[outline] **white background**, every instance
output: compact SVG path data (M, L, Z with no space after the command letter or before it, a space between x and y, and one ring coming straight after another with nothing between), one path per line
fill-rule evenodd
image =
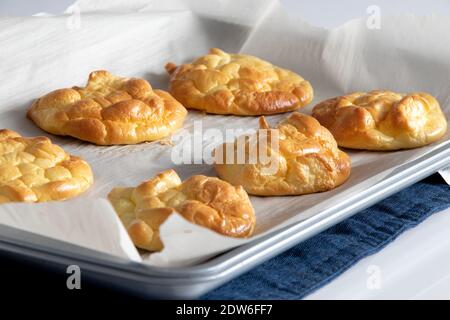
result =
M445 0L358 0L295 0L281 0L290 10L312 24L329 28L335 27L351 19L365 16L367 8L371 5L376 5L380 7L382 15L406 13L412 13L420 15L437 14L450 15L450 1ZM72 0L0 0L0 15L31 15L39 12L60 13L74 1ZM236 0L237 4L240 0Z
M380 252L361 261L330 284L312 294L308 299L340 299L353 298L396 299L400 298L437 299L441 298L450 299L450 237L447 236L450 229L450 209L433 216L414 229L406 232ZM292 13L314 25L328 28L332 28L340 25L351 19L366 16L366 10L371 5L376 5L380 7L382 15L409 13L420 15L436 14L450 16L450 1L446 0L339 0L281 0ZM73 0L0 0L0 15L30 15L40 12L61 13Z

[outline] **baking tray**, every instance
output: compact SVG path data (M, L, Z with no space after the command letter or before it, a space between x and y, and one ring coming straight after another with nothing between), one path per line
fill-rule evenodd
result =
M381 181L355 195L344 199L337 205L330 207L318 214L305 220L272 232L256 240L217 256L203 263L191 267L169 268L155 267L129 261L109 255L2 225L0 225L0 250L35 262L42 261L53 267L64 267L74 264L80 266L83 275L112 287L145 297L154 298L187 299L198 298L203 294L219 286L267 260L364 209L437 171L450 165L450 142L448 140L434 150L414 160L396 168Z

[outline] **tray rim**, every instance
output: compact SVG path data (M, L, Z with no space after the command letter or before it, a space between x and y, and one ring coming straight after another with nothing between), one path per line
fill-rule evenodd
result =
M0 250L10 252L27 257L45 257L50 261L58 263L65 261L76 261L89 269L96 269L100 268L99 272L120 273L122 277L127 274L139 277L140 281L170 285L170 282L176 280L178 284L183 283L191 283L214 282L218 285L226 280L234 277L286 250L348 217L429 175L441 169L450 165L450 139L443 142L435 149L415 159L397 167L384 179L368 188L361 193L345 200L340 204L329 208L320 213L305 220L294 223L286 227L273 231L266 235L197 265L186 267L173 267L167 268L147 265L102 253L58 240L49 238L3 225L0 227L15 230L15 234L22 237L18 238L0 234ZM48 244L55 244L58 248L42 245L43 238ZM33 241L26 240L30 237L34 240L38 239L38 245Z

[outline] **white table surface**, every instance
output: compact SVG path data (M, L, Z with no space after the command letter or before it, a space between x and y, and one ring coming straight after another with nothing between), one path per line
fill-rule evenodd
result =
M404 233L378 253L363 259L329 284L307 297L307 299L450 299L450 237L448 236L450 228L450 209L432 216L415 228ZM339 0L281 0L292 12L314 25L330 28L335 27L351 19L366 16L366 10L371 5L377 5L381 10L381 15L408 13L419 15L438 14L450 16L450 1L446 0ZM39 12L46 12L56 14L61 13L73 0L0 0L0 15L32 15Z

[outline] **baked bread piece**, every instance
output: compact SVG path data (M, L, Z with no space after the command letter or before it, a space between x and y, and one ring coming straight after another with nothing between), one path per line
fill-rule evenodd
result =
M53 134L70 136L100 145L127 144L134 144L146 141L151 141L166 137L182 126L182 125L188 111L168 93L161 90L153 90L150 84L142 79L117 77L106 71L95 71L90 74L86 87L78 87L56 90L36 100L28 112L28 117L44 130Z
M217 48L212 48L208 54L197 59L189 64L184 64L178 67L171 62L166 65L166 69L170 75L170 93L186 107L205 111L209 113L222 114L249 115L259 115L281 113L294 110L304 106L313 100L313 90L309 82L293 72L275 66L265 61L249 55L237 54L229 54Z
M109 193L108 197L136 246L151 251L160 251L163 247L159 235L159 227L174 210L191 222L211 229L225 235L235 237L247 237L252 234L255 226L255 217L253 209L247 194L241 186L233 187L228 183L217 178L200 175L195 175L182 182L174 170L167 170L144 182L135 188L115 188Z
M438 140L444 135L447 129L447 123L445 117L440 108L438 101L432 96L426 93L419 93L401 94L388 91L375 90L367 93L363 92L358 92L344 96L334 98L321 102L313 108L313 115L321 124L329 129L340 146L349 148L373 150L392 150L412 148L423 146Z
M220 145L215 151L215 169L220 177L234 185L242 185L249 194L265 196L298 195L330 190L340 185L349 177L351 164L349 156L338 149L336 142L330 132L319 124L314 118L300 113L294 112L274 129L271 129L263 117L260 118L260 130L254 135L245 141L245 148L239 149L237 141L233 143ZM258 156L257 161L250 162L249 150L253 150L251 145L257 146L258 153L262 149L271 161L263 164ZM263 130L267 130L267 136L270 137L276 134L278 143L276 146L269 138L261 138ZM245 150L246 156L244 164L237 162L239 150ZM234 159L226 160L228 150L232 150Z
M46 137L40 137L26 138L11 130L1 129L0 134L0 203L13 202L41 202L53 200L62 200L74 197L87 190L93 184L93 176L90 166L84 161L67 153L60 147L54 144Z

